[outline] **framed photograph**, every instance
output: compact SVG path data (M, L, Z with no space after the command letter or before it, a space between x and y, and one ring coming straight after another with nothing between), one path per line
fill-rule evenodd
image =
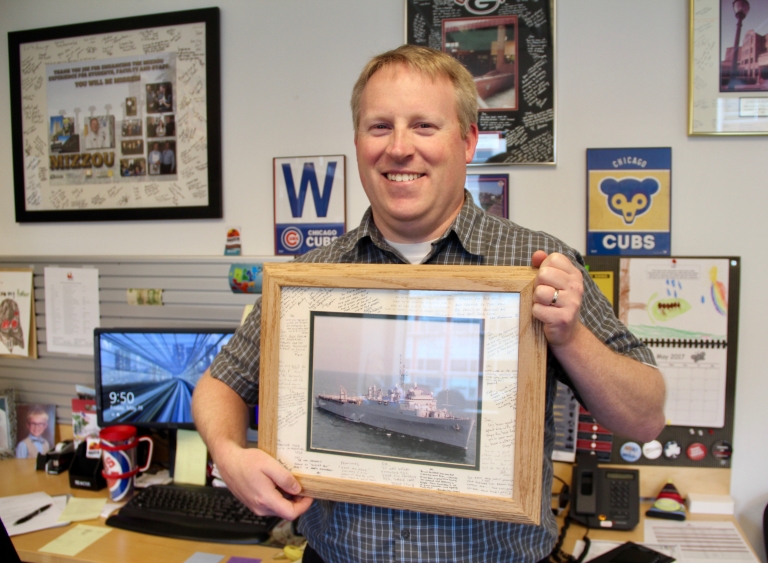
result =
M509 207L508 200L509 174L467 174L465 183L465 187L472 195L474 203L483 209L489 214L504 218L508 218Z
M16 441L16 416L15 393L14 389L4 389L0 391L0 459L3 459L15 457L14 448Z
M546 343L541 325L531 314L534 268L285 263L264 265L262 293L262 320L259 447L290 468L310 497L482 519L539 524L541 508Z
M18 404L16 408L17 426L17 433L15 447L15 458L36 458L39 453L46 454L55 444L54 436L56 421L54 404Z
M16 222L93 221L222 218L219 9L209 8L13 32L9 33L11 116Z
M763 2L743 0L690 0L689 61L689 135L768 135L768 55L765 22L768 18L768 6Z
M485 1L406 0L406 43L430 47L448 53L462 63L473 76L478 90L479 113L478 118L479 140L472 164L555 164L555 1L551 0L533 3L527 0Z

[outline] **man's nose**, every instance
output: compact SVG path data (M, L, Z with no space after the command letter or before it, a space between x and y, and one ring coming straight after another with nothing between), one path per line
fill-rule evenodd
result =
M409 157L413 154L414 150L411 133L407 128L395 128L390 138L390 142L387 148L387 154L395 160L401 160Z

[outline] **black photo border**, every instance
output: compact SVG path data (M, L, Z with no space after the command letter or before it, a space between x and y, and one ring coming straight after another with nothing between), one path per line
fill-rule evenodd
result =
M218 218L223 218L221 147L221 91L220 68L220 10L216 7L184 11L164 13L12 32L8 34L11 101L12 150L14 169L15 216L18 223L49 222L151 220ZM23 44L133 30L157 28L195 23L205 23L205 60L206 84L208 201L205 205L184 207L108 208L29 211L26 206L26 192L24 156L24 134L22 126L22 103L20 50Z

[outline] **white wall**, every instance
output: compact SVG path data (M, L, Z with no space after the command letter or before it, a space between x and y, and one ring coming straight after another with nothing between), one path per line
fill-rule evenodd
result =
M681 0L560 0L557 9L557 165L483 169L511 174L510 218L526 226L551 232L583 251L585 243L585 148L671 146L673 157L672 252L679 255L742 255L741 313L732 490L740 522L758 551L765 557L760 531L762 510L768 501L767 412L768 384L760 351L768 300L761 279L768 279L768 265L764 253L766 197L765 159L768 137L696 138L687 137L688 2ZM242 226L244 251L247 255L272 255L272 157L340 153L348 155L348 227L356 225L367 204L356 172L348 99L355 77L369 56L401 44L404 37L404 3L400 0L219 0L221 11L224 220L17 225L14 219L7 42L0 43L0 253L11 255L73 254L110 255L221 255L227 225ZM210 6L202 0L104 1L0 0L0 32L10 31Z

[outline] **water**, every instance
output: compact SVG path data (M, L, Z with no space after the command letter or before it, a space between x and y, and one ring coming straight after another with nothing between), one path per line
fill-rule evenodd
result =
M475 462L477 456L476 427L471 434L467 450L376 428L364 424L348 421L314 406L312 414L311 443L313 447L326 451L352 454L357 456L424 464L462 467L468 469L476 469Z

